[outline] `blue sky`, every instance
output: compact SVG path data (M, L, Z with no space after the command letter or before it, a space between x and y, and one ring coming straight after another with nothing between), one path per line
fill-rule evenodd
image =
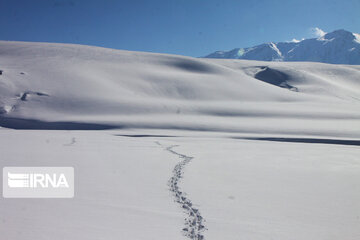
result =
M270 41L274 42L305 38L314 37L311 28L317 27L327 32L338 29L344 29L354 32L360 32L360 0L277 0L250 0L246 1L206 0L96 0L0 0L0 40L53 42L72 43L92 45L120 49L178 54L192 56L203 56L217 50L229 50L236 47L247 47Z

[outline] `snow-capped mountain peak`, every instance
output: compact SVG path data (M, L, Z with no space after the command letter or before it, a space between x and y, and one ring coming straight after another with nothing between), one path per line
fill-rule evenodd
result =
M238 48L228 51L218 51L206 56L206 58L219 58L240 59L269 61L307 61L340 64L360 64L360 34L354 33L341 29L326 34L318 38L307 39L285 42L274 43L272 42L248 48Z
M351 40L355 39L354 38L354 34L343 29L339 29L332 32L328 33L323 36L324 39L329 39L327 40L333 39L337 39L341 38Z

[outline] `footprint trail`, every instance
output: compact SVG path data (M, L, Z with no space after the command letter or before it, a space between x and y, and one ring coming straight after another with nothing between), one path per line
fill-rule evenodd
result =
M168 184L176 202L179 204L186 214L185 222L185 226L182 230L183 234L190 239L195 240L204 240L204 236L203 233L206 229L204 225L205 220L201 215L199 209L195 208L191 200L187 198L186 193L181 190L179 186L180 179L183 177L183 171L185 166L194 158L177 152L172 149L179 145L172 145L174 146L165 147L167 151L179 157L181 160L174 168L172 177L169 179ZM159 142L155 142L159 145L162 146Z

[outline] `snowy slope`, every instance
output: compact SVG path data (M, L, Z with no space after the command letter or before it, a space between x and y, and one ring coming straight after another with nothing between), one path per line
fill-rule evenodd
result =
M206 58L238 59L256 60L265 61L306 61L339 64L351 64L360 65L360 39L359 34L353 33L343 30L337 30L330 33L328 33L322 37L293 42L268 43L249 48L236 48L230 51L218 51L206 56Z
M123 51L86 46L63 44L8 42L1 41L0 46L0 142L0 168L7 166L70 166L75 168L75 197L71 199L12 199L0 198L0 219L1 239L74 240L122 239L137 240L168 239L217 240L221 239L334 240L359 240L360 236L360 185L360 148L360 67L352 65L332 65L319 63L271 62L213 59L200 59L171 55Z
M57 44L13 42L0 42L0 66L3 73L0 77L0 126L14 128L51 129L96 129L119 128L152 128L220 131L246 133L359 137L359 126L360 72L357 66L343 66L308 63L259 62L235 60L198 59L172 55L121 51L88 46Z

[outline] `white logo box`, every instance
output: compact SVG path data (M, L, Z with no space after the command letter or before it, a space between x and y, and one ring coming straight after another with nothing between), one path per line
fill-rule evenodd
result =
M74 167L3 167L3 197L6 198L74 198Z

